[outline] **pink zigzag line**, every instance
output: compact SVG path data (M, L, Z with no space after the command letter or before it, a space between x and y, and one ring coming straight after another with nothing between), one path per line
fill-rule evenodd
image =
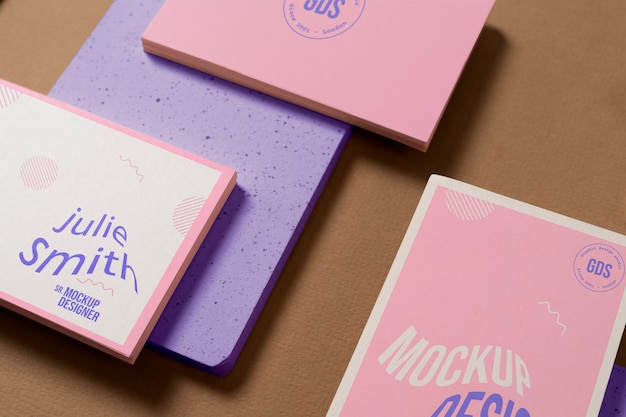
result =
M124 162L128 162L129 167L134 168L137 176L141 177L140 181L141 183L144 177L143 175L139 173L139 167L132 164L131 160L129 159L124 159L121 154L119 156L120 160Z
M547 305L548 312L557 316L556 321L559 326L563 327L563 331L561 332L561 336L563 336L567 328L561 321L560 323L560 313L558 312L552 311L551 308L550 303L546 301L542 301L544 302L539 302L539 304L543 304Z
M112 296L114 296L114 292L113 288L106 288L103 283L104 282L95 282L89 278L88 278L83 281L81 279L77 278L78 281L84 284L87 282L89 282L94 286L100 285L105 291L111 291Z

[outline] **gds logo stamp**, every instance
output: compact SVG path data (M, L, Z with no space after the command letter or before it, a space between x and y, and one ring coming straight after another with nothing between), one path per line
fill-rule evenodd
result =
M609 291L617 287L623 281L625 270L624 261L620 253L612 247L605 244L598 243L584 246L577 254L574 261L574 271L577 281L586 288L595 292L604 292Z
M312 39L326 39L335 37L344 33L353 27L361 17L365 7L366 0L285 0L283 6L283 11L285 19L290 28L296 33L301 36Z

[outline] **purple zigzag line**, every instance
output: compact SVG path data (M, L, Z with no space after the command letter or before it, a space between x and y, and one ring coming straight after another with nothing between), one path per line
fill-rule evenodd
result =
M128 164L131 168L135 168L136 175L140 177L141 177L140 182L142 182L143 178L144 178L142 174L139 173L139 167L132 164L131 160L129 159L124 159L121 154L119 156L120 160L124 162L128 162Z
M114 296L114 292L113 288L106 288L103 283L104 282L95 282L89 278L83 281L81 279L77 278L77 280L83 284L87 283L85 282L90 282L93 286L97 286L99 285L106 291L111 291L112 296Z
M548 312L557 316L556 321L559 326L563 327L563 331L561 332L561 336L563 336L567 328L561 321L560 323L560 313L558 312L552 311L551 308L550 303L546 301L542 301L544 302L539 302L539 304L546 304L547 306Z

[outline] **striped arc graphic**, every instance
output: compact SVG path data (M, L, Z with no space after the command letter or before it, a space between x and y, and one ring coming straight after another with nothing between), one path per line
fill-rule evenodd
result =
M183 235L187 234L201 210L206 200L206 197L199 197L189 197L185 199L176 206L173 212L172 219L173 224L176 230Z
M25 186L34 190L41 190L49 187L56 181L58 174L58 168L55 162L51 158L44 156L35 156L26 160L22 165L20 169L20 175Z
M0 84L0 109L7 107L14 103L21 97L22 93L16 90L10 88Z
M457 218L464 220L473 221L482 219L488 216L494 210L495 206L493 203L476 198L453 190L446 190L446 197L445 201L448 208Z

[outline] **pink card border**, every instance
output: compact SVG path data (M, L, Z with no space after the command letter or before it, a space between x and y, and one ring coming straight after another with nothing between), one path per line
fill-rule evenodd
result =
M194 255L207 233L236 183L236 172L232 169L148 136L57 100L7 81L0 79L0 84L110 128L221 172L218 180L203 206L194 223L185 237L126 340L123 344L119 344L45 311L8 294L1 292L0 304L73 337L92 346L106 351L114 356L131 363L135 361L156 322Z

